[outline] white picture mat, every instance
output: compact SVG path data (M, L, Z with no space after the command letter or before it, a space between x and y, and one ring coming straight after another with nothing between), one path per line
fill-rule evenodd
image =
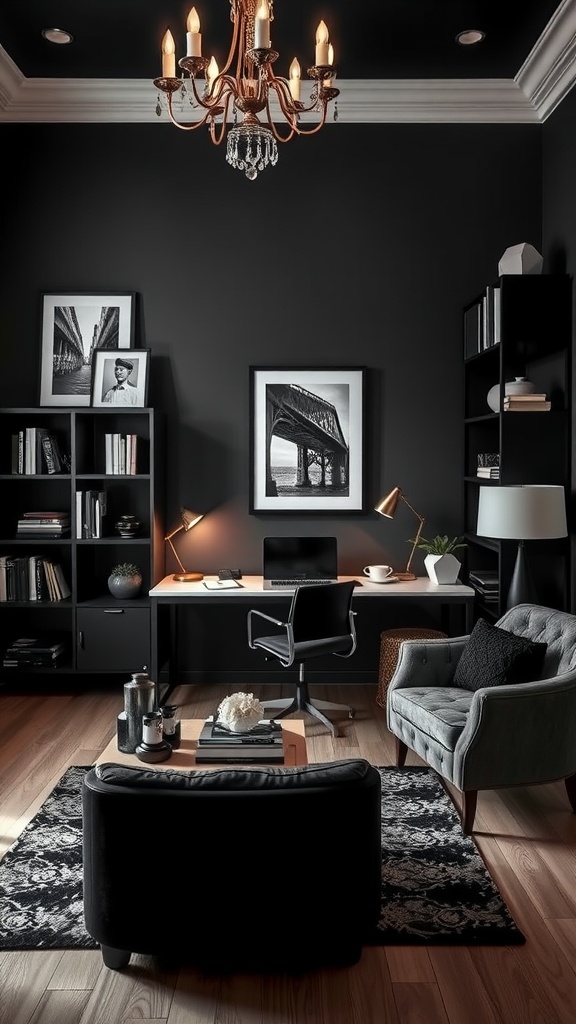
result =
M303 368L291 369L255 368L253 383L253 478L252 482L254 511L357 511L362 509L363 483L363 370L353 368ZM268 384L295 384L335 405L338 412L341 428L349 447L349 483L347 496L329 496L324 493L318 498L266 495L266 388Z

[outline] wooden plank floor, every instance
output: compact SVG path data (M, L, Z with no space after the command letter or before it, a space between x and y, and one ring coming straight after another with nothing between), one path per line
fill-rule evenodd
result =
M248 976L207 977L190 968L169 975L159 971L148 957L133 957L129 968L120 974L103 968L99 951L0 952L0 1024L121 1024L134 1018L166 1024L576 1024L576 815L571 814L562 784L480 794L475 837L481 854L528 943L519 947L389 947L365 949L361 961L349 969L317 972L297 978ZM0 693L0 853L8 848L69 765L91 763L114 734L116 713L122 708L122 691L108 686L88 692L40 694ZM354 704L358 712L355 721L343 720L342 738L335 738L305 715L310 762L361 755L377 765L393 764L393 746L382 711L375 702L376 686L312 688L313 696ZM203 717L213 712L226 691L223 687L182 686L172 697L187 717ZM266 696L278 696L278 688L269 687ZM420 763L415 755L407 763Z

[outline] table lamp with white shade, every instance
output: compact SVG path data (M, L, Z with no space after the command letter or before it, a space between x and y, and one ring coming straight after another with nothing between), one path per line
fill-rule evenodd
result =
M555 539L567 536L565 491L563 485L525 485L480 486L476 535L497 539L518 541L517 557L506 603L507 610L522 602L536 603L536 593L525 555L525 541Z

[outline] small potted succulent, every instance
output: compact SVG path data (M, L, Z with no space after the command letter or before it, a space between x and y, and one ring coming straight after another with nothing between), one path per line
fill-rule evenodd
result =
M433 539L429 540L421 536L417 546L426 552L424 563L427 572L432 582L436 584L453 584L457 582L461 564L452 552L467 545L460 537L450 538L446 535L436 535Z
M124 562L113 567L108 578L108 587L111 594L116 598L122 600L134 598L139 594L142 584L142 575L138 567L132 563Z

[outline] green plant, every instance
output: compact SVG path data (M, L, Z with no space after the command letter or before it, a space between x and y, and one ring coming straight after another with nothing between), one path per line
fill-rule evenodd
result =
M456 537L450 538L446 535L436 535L431 541L421 536L417 546L428 554L441 555L451 553L457 549L466 547L466 543L462 541L462 538ZM415 544L414 537L409 543Z
M135 575L140 575L140 569L133 563L124 562L116 565L111 570L109 575L122 577L131 578Z

